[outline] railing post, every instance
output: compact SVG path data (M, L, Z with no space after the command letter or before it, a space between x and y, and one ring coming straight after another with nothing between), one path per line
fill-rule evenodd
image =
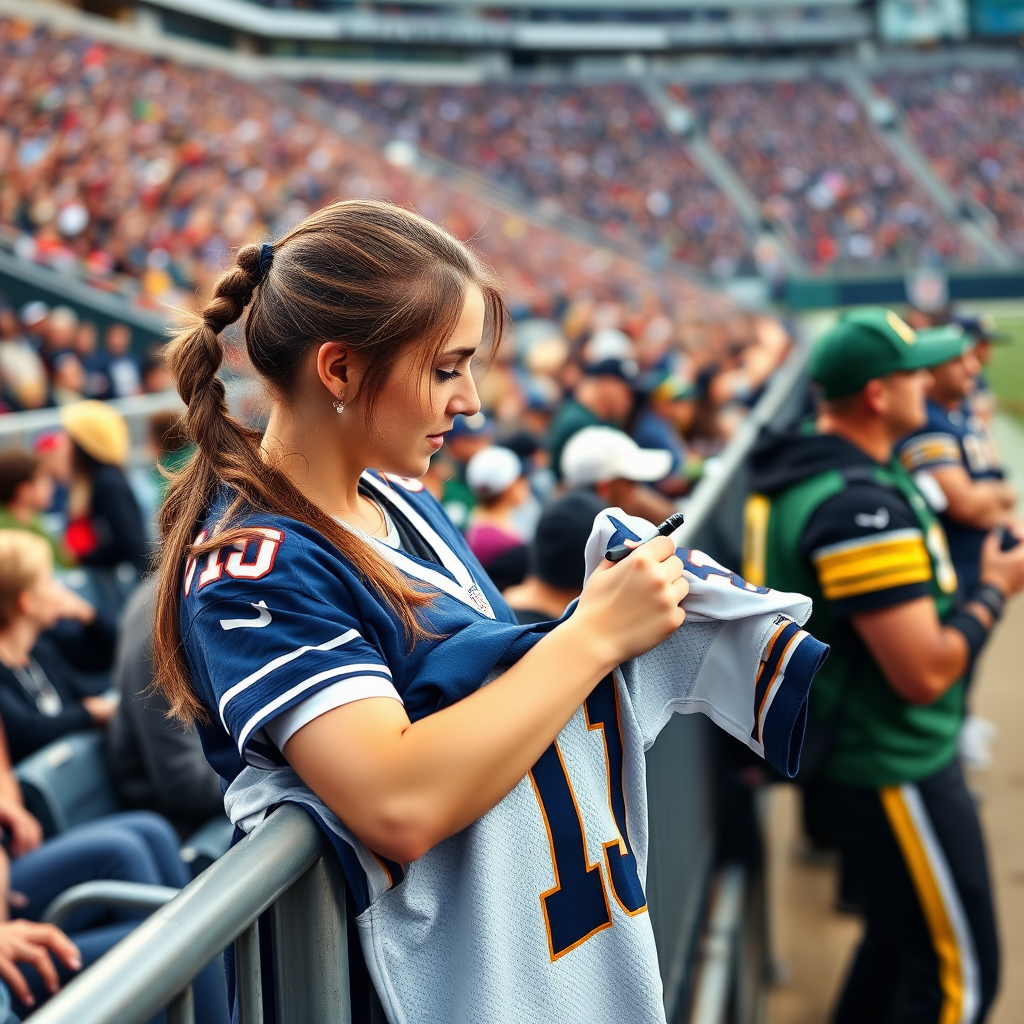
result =
M273 908L274 964L278 1024L352 1024L349 991L347 932L344 883L336 857L328 855L323 857L280 897Z
M239 1019L242 1024L263 1024L262 977L262 968L260 955L259 918L238 936L235 946L235 959L237 992L239 1004Z
M193 989L190 983L185 989L174 998L168 1006L167 1015L168 1024L195 1024L194 1002Z

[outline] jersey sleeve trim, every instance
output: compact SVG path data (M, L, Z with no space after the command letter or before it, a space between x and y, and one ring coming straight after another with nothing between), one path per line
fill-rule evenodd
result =
M310 722L332 710L360 700L376 697L390 698L403 703L399 694L391 682L380 676L364 675L334 683L306 698L296 705L282 712L266 724L264 728L280 751L294 734Z
M921 532L914 529L904 529L850 540L820 548L811 555L825 598L830 601L839 601L860 595L930 581L932 574L931 562Z
M908 472L912 473L920 469L963 464L960 447L955 437L947 433L933 432L916 436L904 444L899 453L899 458Z
M227 706L232 700L255 683L281 667L311 652L320 651L332 651L361 636L355 628L349 630L320 645L304 645L267 663L226 690L217 704L222 724L230 731L225 715ZM386 667L381 665L382 669L390 674Z
M351 676L356 677L370 675L379 681L378 685L386 684L397 699L397 693L391 681L391 672L385 667L376 663L363 663L338 666L319 672L303 680L279 695L262 707L249 718L240 731L237 745L240 755L244 755L245 746L252 734L266 723L280 709L292 703L305 692L314 688L329 679Z

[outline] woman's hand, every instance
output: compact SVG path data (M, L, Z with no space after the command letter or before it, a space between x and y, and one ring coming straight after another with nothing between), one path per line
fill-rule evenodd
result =
M20 804L12 800L0 800L0 825L10 832L10 854L16 858L22 856L39 846L43 840L43 834L41 826L37 819Z
M604 646L608 664L614 665L650 650L665 639L684 622L685 613L679 604L689 591L681 560L675 555L675 543L668 537L658 537L647 543L638 545L630 555L617 563L603 561L590 577L581 595L577 609L564 625L584 626L590 642Z
M15 997L27 1006L33 1006L35 1001L28 984L17 964L26 962L36 968L49 993L55 993L60 987L60 980L52 959L51 954L72 971L81 969L81 956L76 946L62 931L53 925L21 920L0 923L0 976L7 984Z

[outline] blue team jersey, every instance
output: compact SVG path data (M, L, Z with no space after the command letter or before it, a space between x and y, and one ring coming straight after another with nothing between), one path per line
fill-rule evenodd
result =
M368 537L382 557L435 595L421 614L432 635L411 648L396 614L322 535L292 519L252 512L235 524L253 532L252 540L189 562L184 569L181 629L191 678L210 720L199 728L208 758L226 783L225 808L234 823L248 832L278 803L303 805L329 837L346 874L367 967L390 1022L665 1021L659 964L644 891L647 858L646 751L672 712L702 712L790 775L797 769L809 685L825 650L797 626L811 611L808 599L753 587L697 552L681 552L691 584L689 622L664 644L604 677L531 770L495 808L409 865L394 864L368 848L299 778L280 753L291 734L320 713L369 696L401 700L412 721L439 710L477 690L527 652L554 624L520 626L442 509L418 482L364 474L363 484L415 541L402 548ZM600 557L622 525L603 514L588 549L588 565ZM220 503L203 529L212 531L224 506Z
M996 446L983 420L972 412L968 401L956 409L949 410L929 400L927 406L927 422L923 428L900 442L896 452L904 466L911 475L951 466L962 466L972 480L1000 479L1004 476ZM947 536L951 557L959 580L962 595L968 594L978 582L981 550L987 531L959 523L944 511L940 511L939 516Z

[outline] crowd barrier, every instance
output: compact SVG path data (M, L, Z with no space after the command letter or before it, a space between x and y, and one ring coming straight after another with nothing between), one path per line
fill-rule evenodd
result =
M267 1015L279 1024L376 1024L384 1019L374 999L354 998L348 982L362 966L358 948L349 949L344 882L334 857L312 820L298 807L283 806L93 966L81 974L30 1018L33 1024L141 1024L166 1006L169 1024L189 1024L193 1019L190 980L234 941L236 953L237 987L241 1024L264 1024L263 974L273 975L276 1004ZM675 716L647 756L651 843L646 891L663 974L667 1018L670 1024L756 1024L763 1019L764 995L771 969L757 793L736 786L722 763L722 745L733 742L701 715ZM762 426L793 421L804 409L806 346L798 345L770 381L766 391L686 505L687 521L678 538L683 545L700 547L725 562L737 565L750 450Z

